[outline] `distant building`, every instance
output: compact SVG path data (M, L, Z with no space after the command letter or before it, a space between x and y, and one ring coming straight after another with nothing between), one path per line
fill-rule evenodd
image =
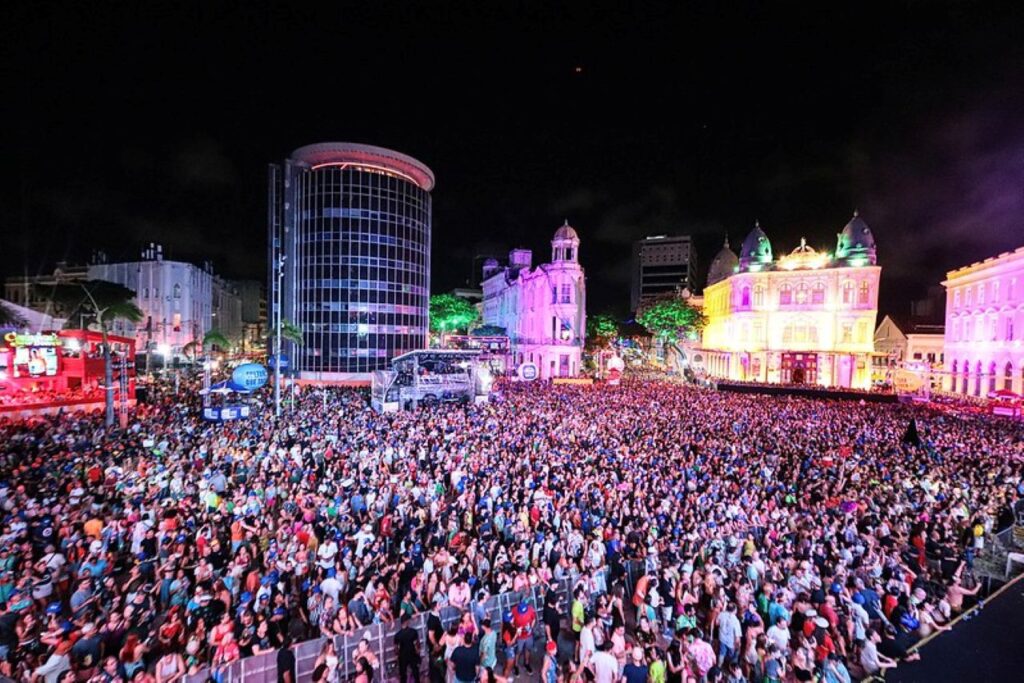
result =
M253 280L240 280L235 283L241 302L241 314L243 329L242 347L244 351L250 351L265 343L267 335L267 303L265 290L261 282Z
M287 342L283 348L291 357L291 369L303 379L329 381L368 381L372 372L389 368L392 357L427 347L430 282L432 171L420 161L390 149L352 143L332 142L309 145L295 150L283 164L270 166L269 193L271 288L271 307L275 306L275 280L279 276L282 319L297 325L305 339L299 348ZM274 275L275 265L283 257L279 275Z
M53 272L43 274L6 277L4 284L4 299L12 303L43 313L59 313L52 310L52 306L46 294L47 288L60 283L67 283L85 281L88 277L88 266L70 265L65 262L59 262ZM103 260L102 254L99 260Z
M504 328L509 336L514 367L530 362L536 364L541 378L576 376L581 370L581 357L585 336L585 283L584 272L578 261L580 240L575 230L567 222L556 231L552 240L552 258L550 263L532 266L532 251L525 249L514 249L510 252L508 266L502 266L493 258L483 263L483 323Z
M885 315L876 329L874 335L875 351L872 364L872 376L875 381L882 382L891 379L890 375L893 370L906 366L925 368L934 373L931 377L934 389L942 388L941 377L944 361L944 326L940 324L926 323L916 319L901 320L891 315Z
M112 326L113 334L135 338L137 351L165 348L173 355L180 355L184 346L193 341L198 341L214 327L213 306L214 276L209 265L201 267L185 262L164 260L162 245L151 244L142 251L140 261L94 264L88 267L88 279L103 280L120 284L136 292L135 302L143 312L143 320L137 325L124 321L115 321Z
M881 268L877 265L875 241L868 226L856 214L838 236L835 255L813 249L804 241L788 255L775 259L769 239L758 224L746 238L737 257L726 244L711 265L703 306L707 321L702 338L705 371L715 377L759 382L865 388L871 385L871 358L874 350L873 333L877 312L878 285Z
M1024 246L1015 250L948 272L946 280L942 283L946 290L945 356L946 372L946 388L953 392L976 396L985 396L997 390L1006 390L1024 394L1024 254Z
M233 281L214 275L212 283L211 326L233 343L241 345L244 330L242 312L242 301L237 284Z
M696 255L690 236L678 236L656 235L633 242L631 305L631 311L637 311L643 303L662 294L684 289L695 292Z
M0 326L2 330L13 330L21 332L36 334L41 332L59 330L64 327L66 320L7 300L0 299L0 308L4 308L9 313L16 317L20 324Z

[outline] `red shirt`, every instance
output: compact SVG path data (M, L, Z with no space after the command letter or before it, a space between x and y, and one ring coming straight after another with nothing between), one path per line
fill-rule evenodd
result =
M517 607L513 612L513 623L517 630L519 640L527 640L533 636L533 627L536 620L536 612L533 606L528 605L525 613L520 611Z

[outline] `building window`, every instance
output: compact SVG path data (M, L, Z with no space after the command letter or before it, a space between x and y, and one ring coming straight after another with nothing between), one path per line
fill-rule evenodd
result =
M558 291L556 286L551 286L551 303L554 304L558 302Z
M177 332L181 332L181 314L176 312L173 316L173 321L172 328L173 326L173 331ZM164 319L164 324L166 324L166 319Z
M1004 374L1003 389L1006 391L1011 391L1013 379L1012 375L1013 371L1012 363L1008 361L1005 366L1004 370Z
M989 367L988 388L989 393L996 391L997 377L997 367L995 362L991 362Z
M952 326L951 337L954 342L960 342L960 320L954 320Z
M801 284L797 287L796 294L796 304L803 305L807 303L809 297L807 288L805 284Z
M143 289L143 293L142 297L145 301L149 299L149 288L147 287Z
M842 304L849 305L853 303L853 294L854 286L852 281L848 280L842 284Z
M990 341L995 341L997 338L997 320L994 316L989 319L990 337Z
M824 284L819 282L820 283L816 283L812 291L812 296L811 303L817 305L823 304L825 299L825 288Z
M867 305L869 301L869 284L865 281L861 281L858 288L858 305Z
M954 292L954 309L959 309L961 300L961 293L959 289Z
M561 284L561 303L571 303L571 284Z
M843 323L841 327L841 334L840 343L847 344L852 342L853 329L853 325L850 323Z
M181 288L180 284L175 284L173 288L173 298L176 299L180 299L181 297Z
M749 287L742 287L741 306L745 307L749 307L751 302L751 291Z
M981 283L978 287L978 304L982 306L985 302L985 293L986 285Z
M955 393L957 389L957 379L958 363L954 360L952 364L951 373L951 382L950 391Z
M1014 341L1014 322L1012 317L1007 317L1006 322L1006 335L1005 337L1007 341Z
M998 281L992 283L992 299L993 303L998 302L999 296L1000 285Z
M779 296L779 301L780 305L788 305L792 303L792 291L791 287L787 284L783 284L780 289Z
M857 324L856 337L856 343L863 343L867 341L868 334L868 330L867 323L863 321L859 321Z
M972 305L973 299L972 293L974 288L968 286L965 291L965 305L969 307Z

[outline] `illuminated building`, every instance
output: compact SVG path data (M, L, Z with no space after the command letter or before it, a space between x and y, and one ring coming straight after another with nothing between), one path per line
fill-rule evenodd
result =
M641 305L662 294L683 290L695 291L696 256L690 236L684 235L678 236L658 235L646 237L633 243L631 303L631 311L637 311Z
M775 259L769 239L758 224L746 238L737 256L727 243L710 265L708 285L704 291L704 311L708 321L702 337L705 370L712 376L725 379L856 388L869 388L871 381L871 361L880 269L876 264L875 241L868 226L856 214L839 234L835 254L813 249L804 241L789 254Z
M144 315L138 324L116 319L110 327L114 334L135 338L137 351L164 349L169 356L180 356L184 346L195 340L201 340L205 334L216 327L213 302L214 284L215 279L210 264L200 267L191 263L164 259L162 245L152 243L142 251L140 261L112 263L99 263L88 266L88 279L115 282L135 292L135 302Z
M575 230L567 222L555 232L552 241L552 261L532 267L532 251L525 249L515 249L510 252L508 266L501 267L495 259L488 259L483 266L483 324L504 328L510 340L513 364L517 367L525 363L536 364L540 378L569 377L579 374L585 333L585 287L584 272L578 261L580 240Z
M269 219L271 258L271 307L279 295L282 317L302 330L305 344L289 350L291 369L304 379L333 381L368 380L372 372L389 368L392 357L427 347L431 230L431 190L435 182L432 171L416 159L385 148L349 143L321 143L298 148L283 164L270 166ZM273 289L280 277L280 292Z
M952 392L983 397L1001 389L1024 394L1024 246L1012 251L947 273L947 278L942 284L947 289L945 334L946 388Z
M942 373L944 361L944 337L942 324L932 324L916 320L898 320L891 315L885 315L874 334L873 381L884 382L892 380L892 372L898 368L903 367L919 372L927 372L933 389L942 389Z

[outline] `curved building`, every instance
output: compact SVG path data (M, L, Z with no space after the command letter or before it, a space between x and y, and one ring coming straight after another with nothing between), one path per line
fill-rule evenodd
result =
M425 347L427 339L431 234L431 194L435 179L430 169L416 159L388 149L361 144L332 142L309 145L296 149L284 163L271 165L269 208L272 303L279 297L282 317L302 329L304 342L300 347L287 343L291 368L302 379L331 381L368 379L371 371L388 368L391 357ZM273 290L276 279L281 292Z

